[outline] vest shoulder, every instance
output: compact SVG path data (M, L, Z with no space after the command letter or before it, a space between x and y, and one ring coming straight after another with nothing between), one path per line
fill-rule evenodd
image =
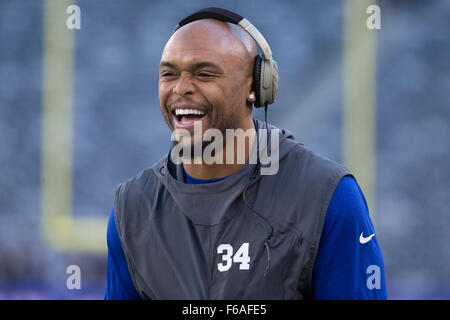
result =
M350 171L343 165L337 162L315 152L302 145L297 143L288 154L284 161L285 163L283 167L287 167L288 170L301 171L306 174L306 173L314 176L345 175L351 175Z
M150 178L151 172L151 168L148 168L140 172L134 176L124 181L119 185L121 185L129 187L136 187L146 183L149 178Z
M121 183L117 186L115 194L115 198L116 206L119 205L118 201L124 201L131 202L139 200L142 194L147 193L149 188L156 187L155 182L158 180L152 168L147 168L139 173L133 177Z
M132 236L133 232L142 229L142 222L145 218L145 212L140 209L149 204L153 207L156 202L156 200L160 195L160 190L161 186L153 168L147 168L133 177L121 183L117 188L115 193L114 210L117 228L120 235L125 239Z
M158 180L156 174L155 176L155 172L161 165L161 164L165 162L165 156L163 158L154 163L152 166L145 169L134 176L126 180L119 184L116 190L116 193L122 190L126 189L129 191L133 191L138 193L147 187L150 182Z

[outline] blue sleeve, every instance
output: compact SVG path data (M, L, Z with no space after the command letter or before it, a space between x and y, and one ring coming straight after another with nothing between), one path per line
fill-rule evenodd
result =
M312 283L314 299L379 300L387 298L384 265L382 255L369 214L367 204L361 189L353 177L347 176L341 180L336 188L328 208L324 224L319 247L314 267Z
M114 219L114 209L113 207L109 218L107 230L107 245L108 249L107 272L107 279L104 300L140 300L141 298L135 288L130 275L127 262L121 243Z

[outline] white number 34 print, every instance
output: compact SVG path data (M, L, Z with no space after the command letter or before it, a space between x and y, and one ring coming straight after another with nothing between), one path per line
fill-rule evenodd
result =
M231 267L233 262L236 263L240 263L239 268L241 270L249 270L250 266L249 264L250 260L249 253L249 243L243 243L233 256L233 247L229 244L220 244L217 248L217 253L222 255L222 262L217 264L218 270L222 272L229 270Z

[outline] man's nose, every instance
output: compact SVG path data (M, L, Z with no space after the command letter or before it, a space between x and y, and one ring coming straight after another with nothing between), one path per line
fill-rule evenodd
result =
M192 79L190 75L184 72L182 72L179 77L173 89L173 93L177 95L182 96L192 94L195 92L195 87L192 82Z

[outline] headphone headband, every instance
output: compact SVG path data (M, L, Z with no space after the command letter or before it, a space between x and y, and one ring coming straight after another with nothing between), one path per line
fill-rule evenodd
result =
M234 24L239 26L245 30L255 41L261 50L262 54L265 59L272 59L272 52L266 40L256 27L252 24L246 19L239 15L233 12L220 8L210 7L198 11L181 20L177 25L174 30L172 34L176 32L180 28L185 25L189 23L197 20L210 18Z
M211 18L223 21L224 22L229 22L234 24L238 24L243 18L243 17L233 12L219 8L212 7L208 8L205 8L194 13L185 18L179 22L176 29L184 25L199 19Z
M181 20L173 30L172 35L181 27L191 22L202 19L213 19L237 25L243 29L254 39L262 54L262 58L259 54L255 57L255 64L254 68L252 89L255 91L256 97L254 104L255 107L266 107L274 102L277 96L278 90L278 68L276 63L272 56L272 52L269 45L257 28L246 19L236 13L220 8L210 7L198 11Z

